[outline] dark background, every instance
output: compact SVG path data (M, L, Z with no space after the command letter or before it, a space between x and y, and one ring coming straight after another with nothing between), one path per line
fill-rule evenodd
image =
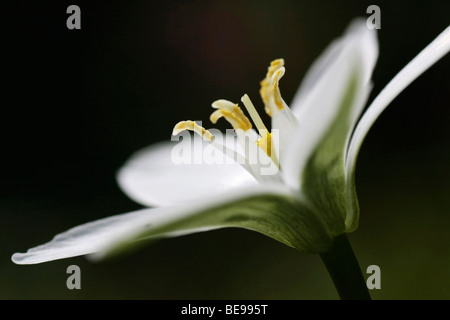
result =
M290 101L309 66L331 40L340 35L352 19L359 16L368 17L366 10L371 3L381 7L380 55L375 73L372 99L395 74L449 24L450 2L444 1L292 1L92 1L16 1L12 4L1 4L2 58L0 221L0 299L336 299L337 294L319 256L300 253L254 232L228 229L162 241L116 260L93 265L82 257L29 266L13 265L10 255L48 241L55 234L84 222L141 208L120 192L114 175L131 153L154 142L169 139L173 125L181 119L207 120L211 111L210 102L220 98L236 100L245 92L258 101L259 81L264 77L268 63L275 58L284 57L287 70L280 86L285 100ZM361 208L360 228L349 237L363 270L373 264L380 265L382 289L371 292L374 299L450 299L450 289L449 135L450 61L448 56L429 70L401 94L382 115L369 134L360 153L357 171L357 185ZM81 267L82 290L66 289L66 269L71 263ZM68 30L66 9L72 3L81 7L81 30Z

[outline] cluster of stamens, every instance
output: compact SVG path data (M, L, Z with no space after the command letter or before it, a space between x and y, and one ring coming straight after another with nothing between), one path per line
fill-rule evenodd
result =
M275 112L284 109L284 102L281 97L279 89L279 81L283 76L285 72L284 63L284 59L278 59L271 62L265 78L261 82L260 94L265 106L266 112L271 118ZM210 121L215 125L220 118L225 118L231 125L236 132L242 131L245 133L252 129L252 124L239 105L226 100L218 100L212 103L212 107L216 110L210 115ZM255 142L278 166L278 162L273 151L271 133L266 127L247 94L240 99L245 107L259 134L258 138ZM212 142L214 138L210 131L199 125L193 121L190 120L186 121L181 121L175 125L172 135L175 135L185 130L193 131L201 136L206 141Z

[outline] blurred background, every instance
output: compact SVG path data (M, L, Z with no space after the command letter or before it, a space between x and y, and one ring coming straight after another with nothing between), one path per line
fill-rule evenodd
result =
M222 98L236 101L247 92L256 104L259 99L259 82L265 75L268 63L275 58L285 58L287 72L280 85L285 101L290 101L309 66L331 40L341 35L353 17L367 17L366 8L374 3L381 8L380 55L374 75L373 98L395 74L450 23L450 1L268 1L94 1L19 1L2 5L2 74L0 206L0 299L338 299L332 282L318 255L303 254L252 231L228 229L161 241L115 260L94 264L81 257L28 266L15 265L9 260L12 254L48 241L56 234L81 223L141 208L120 191L115 180L116 171L134 151L158 141L169 139L173 125L181 119L208 120L211 101ZM369 264L381 267L381 290L371 290L373 299L450 299L450 214L449 210L450 116L450 59L448 55L407 88L382 115L368 135L359 156L356 179L361 209L360 228L349 236L364 273ZM75 3L81 8L81 30L68 30L66 8ZM66 268L74 263L81 268L81 290L68 290Z

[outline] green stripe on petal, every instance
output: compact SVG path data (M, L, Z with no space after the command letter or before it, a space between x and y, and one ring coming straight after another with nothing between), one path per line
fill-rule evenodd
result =
M182 235L199 231L233 227L244 228L261 233L284 244L304 252L316 253L325 252L332 243L332 237L320 216L306 206L300 203L291 196L267 193L264 193L230 201L226 201L213 207L190 211L188 210L181 216L176 215L172 218L168 218L164 223L156 224L151 219L147 222L148 228L143 230L141 225L120 237L116 237L114 241L98 253L92 256L94 260L103 258L120 253L134 247L142 240L150 241L176 235Z
M329 228L334 236L341 234L347 231L345 226L345 222L348 210L347 188L345 170L345 153L348 134L352 127L352 112L355 107L360 105L365 102L368 94L368 88L362 88L356 72L349 79L341 101L337 102L339 105L339 111L336 115L326 134L317 146L308 161L302 176L302 189L307 198L326 220ZM357 219L359 215L354 214L354 218Z

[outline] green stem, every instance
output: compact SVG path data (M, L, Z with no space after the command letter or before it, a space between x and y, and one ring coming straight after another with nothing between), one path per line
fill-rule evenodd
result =
M365 280L347 237L345 233L343 235L336 237L332 246L327 252L320 255L332 279L340 297L343 300L369 300L371 299Z

